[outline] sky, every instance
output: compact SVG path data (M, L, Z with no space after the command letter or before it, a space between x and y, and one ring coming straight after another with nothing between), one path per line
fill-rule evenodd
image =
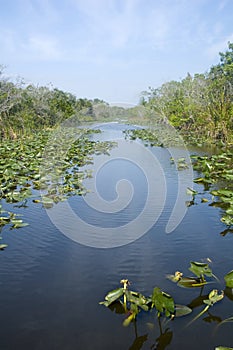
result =
M219 52L226 51L228 41L233 42L233 0L44 0L0 0L0 64L5 66L5 74L14 79L18 76L24 78L25 82L37 85L52 86L75 95L79 98L98 98L110 103L138 104L142 90L148 90L149 86L156 88L165 82L184 78L188 72L192 74L205 72L213 65L219 63Z

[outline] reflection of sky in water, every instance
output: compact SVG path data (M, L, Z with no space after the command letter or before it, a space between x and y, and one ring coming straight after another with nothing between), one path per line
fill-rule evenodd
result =
M76 198L69 199L72 209L77 212L80 217L88 223L102 227L117 227L123 225L137 217L142 209L144 207L147 195L147 184L146 179L141 169L129 161L121 159L114 159L104 165L100 170L97 177L96 186L100 195L104 199L107 201L112 201L117 198L116 185L119 180L126 179L130 182L133 187L133 196L128 206L116 213L105 213L96 211L87 205L83 199L81 199L76 203ZM128 197L127 192L124 196ZM88 180L87 185L88 187Z
M120 278L128 278L132 283L130 288L149 295L154 287L158 286L173 296L176 303L188 304L200 294L200 290L188 290L180 288L165 278L166 274L173 273L177 270L183 271L185 275L190 275L189 260L200 261L208 257L213 260L212 270L220 278L221 284L216 283L205 286L203 296L214 288L224 289L223 275L232 269L232 233L223 238L219 233L226 228L220 221L219 209L210 207L208 203L199 203L190 207L183 221L172 234L165 234L166 221L173 204L176 193L177 173L170 164L169 155L165 149L155 148L155 152L166 174L168 192L165 210L156 224L147 234L131 244L116 249L96 249L80 245L68 239L52 225L44 209L39 205L31 205L26 209L14 208L31 225L17 231L3 231L4 240L9 244L8 248L0 254L0 270L1 302L0 325L1 349L46 350L74 350L81 349L110 350L129 349L135 339L133 327L126 328L122 327L123 318L98 304L109 290L119 287ZM169 349L197 349L197 342L199 350L214 349L218 344L232 346L233 342L232 324L220 326L214 333L216 323L207 323L201 318L186 329L187 316L165 325L174 333ZM101 171L101 176L98 180L102 195L107 199L112 199L115 194L114 190L117 177L128 176L135 185L135 197L130 207L132 212L140 209L145 198L146 183L141 173L131 165L120 161L109 165ZM138 335L148 334L148 340L143 348L149 349L159 335L159 328L154 317L142 312L137 319ZM210 310L213 315L224 318L232 316L232 302L226 297L220 304ZM79 210L85 215L82 197L72 197L70 201L74 210ZM148 329L147 322L154 324L153 330ZM203 186L194 185L197 190L203 191ZM193 317L199 312L200 308L194 310ZM112 174L109 178L108 169Z

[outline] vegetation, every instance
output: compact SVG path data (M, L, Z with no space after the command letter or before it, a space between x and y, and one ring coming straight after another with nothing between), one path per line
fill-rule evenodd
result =
M49 137L49 131L42 131L33 136L12 140L4 140L0 146L0 200L3 204L8 203L20 207L27 207L28 205L41 203L44 208L50 208L57 203L65 200L70 196L86 194L86 190L82 183L83 179L90 176L89 172L80 170L84 165L92 162L92 156L95 154L106 153L115 144L111 142L95 142L89 139L89 134L101 132L99 130L81 129L73 128L68 130L64 129L57 131L61 133L59 143L55 139L52 143ZM1 203L0 208L0 234L5 226L10 226L10 229L20 228L29 225L22 220L19 215L9 210L5 210ZM7 244L0 244L0 250L6 248ZM70 142L67 148L66 141Z
M192 313L195 307L205 307L196 316L186 323L186 327L188 327L207 312L208 316L202 320L209 322L212 321L218 322L218 327L228 322L233 322L233 316L223 320L221 317L212 316L209 312L209 308L222 300L224 296L228 296L228 292L233 284L233 270L224 276L225 284L225 290L219 291L215 289L210 290L208 293L203 295L204 286L211 282L206 281L205 276L210 278L213 277L220 283L213 273L208 263L196 262L190 262L190 270L196 277L183 277L183 273L178 271L173 275L169 275L166 277L179 286L185 288L201 288L201 294L187 305L176 304L173 297L163 291L158 287L154 288L150 296L145 296L141 293L129 290L130 282L126 279L121 280L123 287L114 290L107 293L104 301L100 303L116 313L124 315L123 326L128 326L132 323L134 323L137 342L137 347L134 341L134 348L139 350L147 340L147 335L140 337L137 336L136 322L140 311L150 313L155 310L160 331L160 337L156 339L156 348L153 344L150 348L157 349L165 349L171 343L172 337L172 332L167 328L163 333L161 325L161 317L169 321L174 320L178 317L187 316ZM216 347L216 349L231 349L223 347Z
M157 88L151 88L143 94L141 105L133 108L110 107L104 100L80 98L51 86L42 86L26 85L22 78L12 82L4 74L4 67L0 67L0 202L26 207L28 202L38 204L46 208L50 208L57 203L75 195L84 195L86 191L82 184L83 179L91 175L81 169L85 164L91 163L93 155L107 152L114 144L110 142L95 142L90 140L89 134L99 130L86 130L69 130L69 138L73 137L74 143L67 138L66 130L59 130L65 141L69 142L68 152L65 143L61 145L49 142L49 131L59 127L61 123L73 116L80 122L87 122L115 120L153 125L152 129L137 129L125 131L125 136L133 140L142 139L147 146L168 147L180 145L183 137L191 144L202 146L205 142L223 147L214 154L202 156L192 155L192 167L199 173L194 182L202 185L212 198L206 198L198 191L188 188L187 191L193 198L186 204L190 206L200 202L221 209L221 221L228 227L220 234L225 235L229 232L233 233L233 166L233 43L228 43L228 50L220 55L220 62L204 73L192 76L188 73L186 77L180 81L170 81ZM155 313L160 329L160 336L150 349L163 349L172 342L172 333L167 329L163 332L160 319L171 320L191 314L194 308L193 303L182 305L175 303L174 298L156 286L149 297L130 289L130 283L126 278L121 281L122 286L108 293L101 304L118 313L124 315L123 325L128 326L136 321L142 312ZM187 325L188 326L205 314L211 319L210 308L227 296L232 300L233 270L224 275L225 285L224 293L215 289L209 290L207 295L202 295L203 289L216 278L208 263L191 261L189 269L193 276L183 276L183 272L177 271L167 277L179 287L186 288L201 288L201 293L197 304L203 308ZM12 229L22 228L28 225L19 215L4 209L1 203L0 208L0 233L6 225ZM147 335L138 338L137 333L132 349L140 349L147 339ZM184 170L191 165L181 158L178 162L178 170ZM218 320L220 325L233 321L233 316L223 320ZM1 243L0 250L4 250L8 244ZM231 349L219 346L215 349ZM174 128L180 132L174 134ZM43 196L38 192L43 189Z
M161 87L155 88L150 87L149 90L142 93L141 104L154 111L154 116L160 116L161 121L166 122L167 120L181 132L184 136L188 136L189 144L192 139L196 143L209 142L216 143L218 140L225 144L232 143L233 139L233 47L233 43L228 42L228 51L220 54L220 61L217 65L213 66L205 73L192 75L188 73L186 77L180 81L172 81L164 83Z
M13 83L4 73L4 67L0 65L0 140L11 139L15 139L30 135L38 131L48 130L53 129L69 118L74 116L81 123L85 122L108 121L115 120L128 122L129 121L133 123L134 120L146 121L150 116L152 112L142 106L137 106L128 108L124 108L120 106L111 106L106 102L97 98L92 100L85 98L78 98L72 94L53 87L52 85L46 86L25 85L24 79L19 78Z

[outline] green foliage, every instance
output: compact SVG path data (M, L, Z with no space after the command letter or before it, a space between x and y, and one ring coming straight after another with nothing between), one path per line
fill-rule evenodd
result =
M143 105L153 110L155 113L160 115L162 119L167 120L174 126L179 129L184 137L186 137L188 142L198 144L211 142L215 143L220 140L225 143L231 142L233 137L233 122L232 118L233 108L233 43L229 42L227 51L220 54L220 63L211 67L205 74L195 74L192 76L188 73L186 77L180 81L172 81L164 83L160 88L153 88L149 87L149 91L142 93L143 97L141 101Z
M97 99L93 101L83 98L77 98L72 94L58 89L51 86L35 86L31 84L26 86L22 79L14 83L4 76L4 67L0 66L0 124L1 130L0 139L11 138L9 139L14 139L23 135L30 135L36 130L41 130L56 126L68 118L74 115L78 116L80 121L94 121L96 118L93 108L94 105L97 106L101 103L106 105L104 101Z
M202 287L207 284L206 280L203 280L195 278L189 277L182 277L177 284L179 286L185 288L198 288Z
M147 146L151 146L151 147L155 146L160 147L173 147L182 145L183 143L179 135L175 132L174 128L169 125L158 124L157 126L152 129L149 128L145 129L140 129L126 130L124 131L125 137L131 140L135 140L138 139L142 140L145 144ZM187 167L187 164L185 164L185 160L181 159L179 160L178 161L179 165L178 163L179 170L183 169Z
M109 292L108 293L105 297L105 301L104 302L100 302L100 304L102 304L108 307L109 306L115 301L119 299L124 294L124 290L123 288L119 288L114 290L113 290Z
M224 276L225 282L226 282L226 286L230 288L233 288L233 270L231 271Z
M24 222L23 221L23 220L19 218L21 216L18 214L16 214L10 211L5 211L0 203L0 232L2 228L7 225L12 229L24 227L29 225L28 224ZM8 246L6 244L2 249Z
M229 227L233 225L233 189L232 185L233 175L233 153L231 148L227 149L228 150L223 150L217 154L214 154L210 156L198 156L196 155L191 157L194 170L200 172L202 176L195 179L194 178L194 182L204 185L205 190L210 190L210 194L212 194L212 202L210 205L214 207L218 207L222 209L221 214L222 214L221 221ZM215 184L215 189L211 189ZM206 201L202 201L203 204Z
M153 305L156 309L158 313L158 317L159 316L164 313L166 317L169 317L174 316L175 310L175 306L173 298L168 294L162 291L161 290L160 288L156 287L155 287L153 291L151 299L152 299L152 307Z
M207 281L206 281L204 276L216 278L213 273L211 269L207 263L194 262L190 262L190 266L191 265L189 269L196 277L183 277L183 273L179 271L176 271L174 275L167 275L167 278L173 282L177 283L178 286L185 288L191 288L202 287L207 284Z
M76 130L72 131L81 136L74 142L70 142L72 137L70 128L68 131L64 130L61 138L62 142L56 142L46 145L49 138L49 132L45 132L37 133L36 137L31 137L19 140L9 141L4 141L0 146L0 200L3 199L10 203L22 202L32 196L33 190L43 190L44 194L42 200L37 192L34 196L39 196L32 201L35 203L43 203L46 208L53 206L53 204L66 199L70 196L84 194L86 191L82 184L82 180L90 175L88 172L80 171L80 168L92 160L92 154L106 153L114 144L110 142L96 142L89 140L88 134L100 131ZM65 142L66 138L69 143L69 148Z
M229 322L233 322L233 317L222 320L222 318L211 314L208 310L212 307L223 300L224 296L227 295L227 288L232 288L233 278L233 270L224 276L226 287L225 291L220 291L216 289L209 290L208 294L202 295L203 289L201 289L200 295L190 302L189 306L185 305L175 304L174 300L171 295L167 294L158 287L154 288L151 296L147 297L138 292L133 292L128 289L130 284L127 279L121 280L123 287L114 290L108 293L105 298L105 301L100 303L119 314L124 314L126 317L123 322L123 326L128 326L133 320L136 329L136 319L140 310L150 312L154 309L156 310L160 333L160 335L156 340L156 345L154 344L149 348L154 349L160 346L164 349L172 341L172 332L167 328L163 333L161 320L163 316L172 320L178 317L186 316L192 313L194 308L203 306L203 308L199 313L186 324L186 327L190 326L202 316L207 313L208 315L202 320L206 322L217 322L219 326ZM202 287L206 284L204 280L203 282L204 276L211 277L215 277L208 264L197 262L190 262L190 269L197 277L196 279L191 277L189 278L183 277L182 273L178 271L173 275L168 275L167 277L174 282L179 282L186 279L191 281L202 283ZM139 350L148 337L143 337L143 342L139 342L139 338L136 331L136 339L134 343L135 345L137 342L137 338L140 345ZM147 323L151 330L155 327L152 323ZM218 347L215 349L226 349L223 347Z
M148 302L149 304L150 300L140 293L133 291L129 290L128 288L130 284L128 280L125 279L121 280L121 284L123 284L123 288L119 288L115 290L109 292L105 297L105 301L98 303L107 307L111 307L116 301L121 304L124 308L124 313L128 315L127 316L123 323L124 326L128 326L133 320L135 320L137 315L140 311L140 309L145 310L143 311L148 311L149 309Z
M32 137L27 137L23 139L9 140L4 140L0 145L0 201L13 204L18 203L17 207L27 207L27 201L35 203L41 203L44 208L50 208L59 202L65 200L71 196L85 194L87 190L82 183L83 179L91 176L88 171L82 171L80 168L86 164L91 163L93 154L107 153L109 149L113 147L115 143L107 142L95 142L89 139L89 134L94 132L97 133L101 131L97 130L87 130L74 128L73 133L71 129L61 131L60 137L60 141L49 142L49 132L41 132ZM0 230L6 226L10 226L10 229L16 229L24 227L28 225L16 214L10 211L5 211L0 203ZM75 134L77 139L72 142L71 141ZM39 190L43 190L42 198ZM68 140L68 147L65 141ZM1 251L6 247L2 246Z
M209 308L215 304L220 301L224 298L224 293L223 291L219 293L218 294L218 290L214 289L209 293L208 298L209 299L205 299L204 298L203 303L206 304L205 308L192 320L188 323L188 327L189 326L206 312L207 312Z
M158 319L162 316L169 317L171 318L185 316L192 312L192 311L188 306L184 305L176 305L173 298L168 294L163 291L158 287L154 288L151 296L147 297L140 293L128 289L130 284L128 280L125 279L120 281L124 285L123 288L119 288L111 291L106 294L105 301L98 303L105 306L117 310L121 310L117 313L125 313L127 316L123 323L124 326L128 326L136 317L141 310L146 312L155 309L157 313ZM124 307L123 309L118 307L122 305Z
M189 269L192 272L199 278L202 278L200 279L204 280L204 276L212 277L213 275L212 271L208 264L206 263L194 262L190 262L191 266Z

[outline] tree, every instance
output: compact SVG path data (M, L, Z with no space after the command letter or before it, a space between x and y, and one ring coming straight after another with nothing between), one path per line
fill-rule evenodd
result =
M15 138L15 134L13 130L12 124L10 119L10 115L11 111L19 102L21 98L21 92L22 94L21 88L24 82L20 79L17 80L15 84L11 82L10 82L8 78L4 76L4 67L0 65L0 119L1 137L10 136L11 138Z

